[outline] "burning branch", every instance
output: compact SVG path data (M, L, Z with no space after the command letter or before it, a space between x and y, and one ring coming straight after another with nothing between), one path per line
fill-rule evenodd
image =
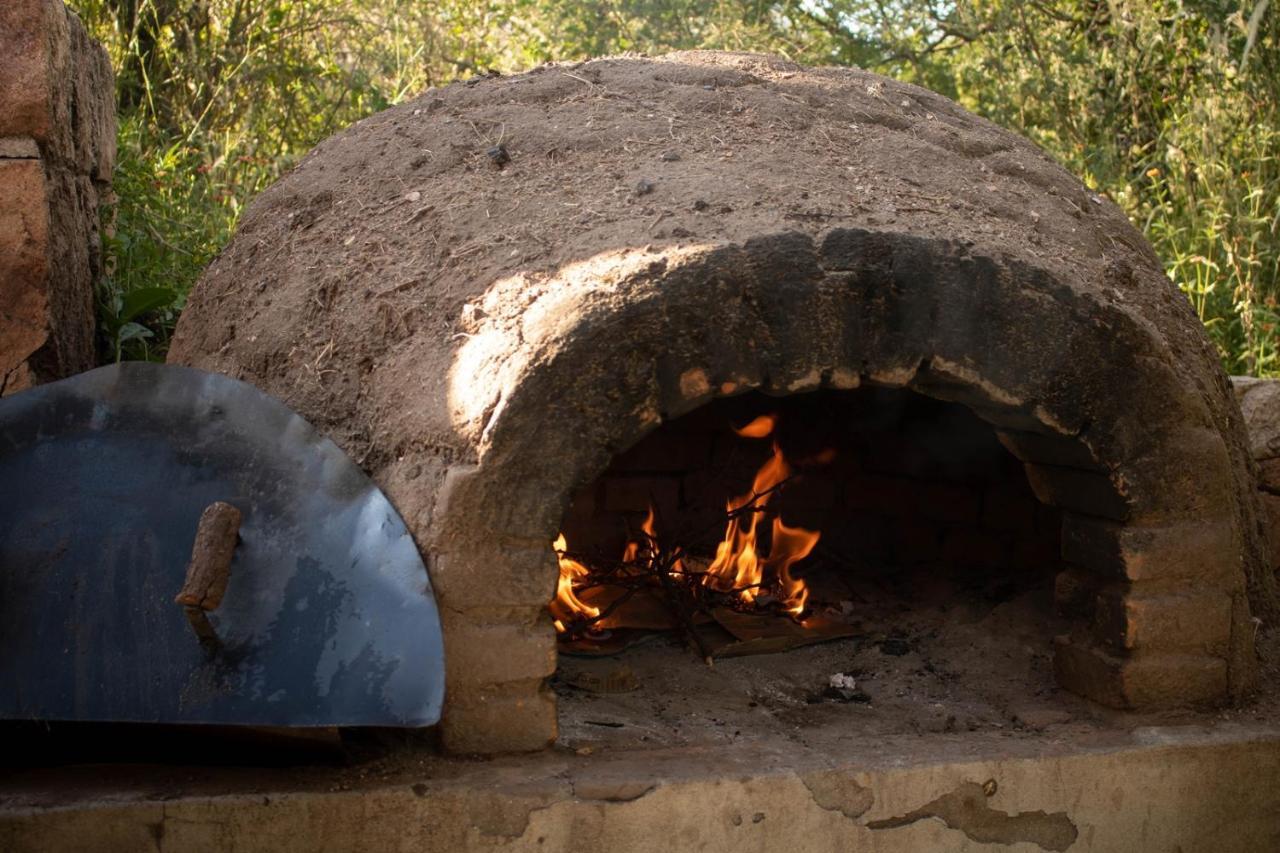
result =
M808 555L819 540L819 533L786 526L773 514L769 553L763 556L757 527L770 509L769 504L795 476L775 441L772 455L756 474L750 493L728 502L722 523L724 532L715 554L704 571L691 570L685 565L690 558L681 544L668 544L657 534L658 520L653 504L639 534L629 540L621 561L604 561L569 552L563 533L555 542L561 573L558 594L551 607L558 633L570 639L587 637L609 624L609 620L639 592L656 590L687 642L709 661L711 656L696 628L699 616L706 617L712 607L727 605L739 609L760 608L770 594L780 609L798 621L805 610L808 592L803 581L792 576L789 569ZM745 437L764 438L773 433L774 416L762 416L737 432ZM603 596L587 594L607 588L618 593L603 608L583 600L582 595L599 601Z

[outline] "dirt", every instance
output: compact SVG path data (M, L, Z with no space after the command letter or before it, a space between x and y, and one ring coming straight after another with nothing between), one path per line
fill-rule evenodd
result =
M1053 616L1049 589L1030 590L1003 599L938 583L935 579L904 579L898 594L884 588L855 614L863 629L862 636L778 654L715 661L709 668L668 633L609 658L561 657L555 681L560 711L560 745L577 750L736 746L746 749L783 740L814 750L845 749L854 743L916 735L983 735L1019 739L1083 739L1153 725L1195 725L1221 718L1268 720L1280 702L1280 631L1259 641L1264 675L1260 692L1248 705L1230 711L1133 714L1107 709L1057 688L1052 674L1052 636L1067 626Z

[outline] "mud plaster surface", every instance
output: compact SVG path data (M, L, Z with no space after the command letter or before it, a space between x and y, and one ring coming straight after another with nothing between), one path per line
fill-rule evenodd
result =
M850 228L926 241L946 240L955 252L1045 272L1055 297L1110 316L1111 335L1153 368L1167 364L1185 408L1165 419L1210 421L1226 443L1238 492L1250 481L1240 420L1211 344L1187 303L1162 273L1160 261L1117 206L1089 191L1036 148L929 92L851 69L805 69L768 56L687 52L657 60L623 57L452 84L360 122L321 144L248 208L236 236L193 289L172 343L170 360L242 378L281 398L351 455L393 500L420 544L451 538L435 514L446 471L468 467L538 424L576 418L583 401L562 373L538 373L554 356L609 323L648 286L648 270L679 266L692 253L743 247L784 232L804 244L806 259L835 232ZM1143 422L1138 439L1150 433L1136 393L1116 398L1082 386L1067 395L1077 413L1098 402L1092 424ZM575 449L632 440L616 407L562 433ZM661 359L633 323L616 327L642 372ZM582 390L619 387L607 359L569 360L582 365ZM1251 503L1238 511L1249 569L1263 564ZM1078 336L1072 330L1038 329L1037 348ZM549 316L586 317L597 306L601 318L560 331ZM769 273L790 257L763 251L764 294L774 282ZM462 350L477 337L496 342L474 365ZM574 281L604 281L618 293L579 294ZM439 583L437 593L458 608L478 605ZM1256 571L1258 601L1271 598L1271 575ZM531 473L531 461L502 472L508 483ZM549 389L524 395L538 407L510 401L521 386ZM1123 378L1137 389L1153 387L1152 374ZM500 144L506 152L501 165L488 153ZM540 454L513 452L511 458L530 461Z

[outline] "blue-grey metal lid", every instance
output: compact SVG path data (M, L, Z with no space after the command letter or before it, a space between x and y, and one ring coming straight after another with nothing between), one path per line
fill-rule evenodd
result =
M125 362L0 399L0 718L312 726L426 726L439 720L444 688L443 645L438 615L425 566L401 518L379 489L339 448L281 402L243 382L188 367ZM214 501L230 502L244 513L226 595L209 617L221 643L201 646L174 598L183 581L201 512Z

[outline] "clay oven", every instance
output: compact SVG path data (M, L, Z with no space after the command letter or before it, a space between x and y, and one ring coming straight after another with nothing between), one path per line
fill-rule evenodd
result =
M696 53L654 59L618 58L456 83L370 118L323 143L249 209L237 236L195 289L173 345L172 360L241 377L286 400L368 469L401 511L425 555L442 608L448 665L444 736L449 749L483 752L537 748L556 738L556 701L545 683L556 667L556 638L547 606L558 586L554 538L598 509L591 497L638 476L648 497L699 467L679 456L700 411L745 419L773 407L794 421L859 411L907 413L877 422L884 442L902 436L911 412L972 439L1000 473L959 494L940 476L913 492L867 464L840 480L823 511L866 508L868 482L895 490L891 525L909 529L882 553L903 562L901 543L933 543L929 561L959 563L994 529L1002 565L1049 573L1067 629L1051 643L1056 677L1064 688L1114 708L1149 708L1224 702L1248 689L1253 658L1247 584L1262 564L1248 455L1231 390L1193 313L1119 209L1080 184L1033 146L927 91L855 70L811 70L761 56ZM623 496L599 511L636 512ZM635 462L643 439L660 461ZM1000 517L984 523L996 498L1007 501Z

